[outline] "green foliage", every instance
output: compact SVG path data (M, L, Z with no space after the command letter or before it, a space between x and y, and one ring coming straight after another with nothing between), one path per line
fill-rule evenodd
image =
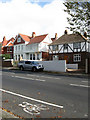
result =
M10 59L10 54L2 54L2 57L5 57L5 59Z
M68 16L67 20L70 26L66 27L69 29L75 33L75 32L79 32L83 34L85 33L83 32L87 32L87 36L90 37L89 32L90 34L90 2L64 2L63 4L65 5L66 9L64 11L68 13L69 17Z

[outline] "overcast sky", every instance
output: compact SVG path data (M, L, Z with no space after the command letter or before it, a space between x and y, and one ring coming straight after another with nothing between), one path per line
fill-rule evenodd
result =
M39 1L41 0L0 0L0 41L4 40L3 39L3 36L6 36L7 41L8 40L12 37L14 37L19 33L26 34L31 36L32 32L36 32L36 36L37 35L47 34L48 33L50 37L54 37L56 32L57 33L59 38L62 34L63 35L65 29L67 29L64 27L67 27L67 23L66 14L63 10L65 8L62 0L48 0L50 1L45 0Z

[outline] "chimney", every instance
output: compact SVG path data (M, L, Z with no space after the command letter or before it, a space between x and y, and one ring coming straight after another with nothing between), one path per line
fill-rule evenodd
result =
M55 41L57 38L57 33L55 33Z
M87 37L87 33L85 32L84 32L84 37L88 38Z
M68 32L69 31L65 30L64 34L68 34Z
M3 40L3 41L7 39L6 38L4 35Z
M36 35L35 32L32 32L32 37L33 39Z

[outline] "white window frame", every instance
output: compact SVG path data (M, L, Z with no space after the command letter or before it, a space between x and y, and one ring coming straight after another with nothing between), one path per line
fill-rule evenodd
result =
M77 43L73 43L73 49L81 49L81 43L79 42Z
M81 54L74 54L73 57L73 61L76 62L80 62L81 60Z

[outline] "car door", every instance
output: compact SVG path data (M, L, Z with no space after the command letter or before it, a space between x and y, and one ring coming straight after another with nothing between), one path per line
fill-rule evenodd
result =
M29 69L29 66L30 62L29 61L25 61L24 69L25 67L25 69Z
M30 61L29 60L28 69L32 70L32 62Z
M31 61L26 61L25 64L25 68L31 70L32 69L32 65Z

